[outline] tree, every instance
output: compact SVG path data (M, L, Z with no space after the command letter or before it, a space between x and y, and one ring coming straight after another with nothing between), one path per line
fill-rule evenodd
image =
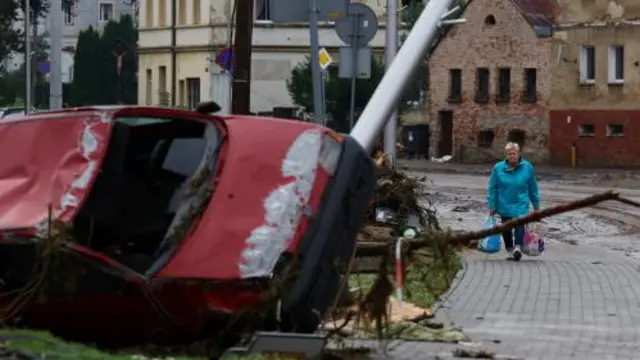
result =
M136 57L137 49L137 34L132 17L129 15L123 15L119 22L110 21L105 27L101 38L103 58L103 68L101 72L103 75L103 90L106 96L105 103L112 104L116 103L118 98L118 91L121 91L122 102L126 104L137 104L137 82L136 78L137 61ZM117 72L117 59L113 52L114 46L119 39L127 45L127 51L123 58L121 78L118 79ZM119 89L118 80L121 81Z
M71 105L78 106L104 103L102 99L103 89L101 83L103 79L101 72L101 65L103 61L102 54L102 45L99 33L92 27L89 28L79 33L78 40L74 57L73 76L71 87L70 101Z
M119 90L123 104L137 104L137 84L136 75L137 61L136 57L137 47L137 33L131 16L125 15L118 22L112 21L106 24L101 37L95 29L89 29L81 33L77 45L74 60L74 75L71 90L71 104L76 105L107 104L117 104ZM117 58L114 54L114 45L120 40L127 46L126 53L123 57L121 79L117 75Z
M339 78L337 66L331 66L325 76L326 113L330 116L329 126L339 131L348 132L350 120L349 115L351 99L351 80ZM298 64L293 70L287 82L287 89L295 104L303 108L306 113L313 113L313 89L310 56L305 61ZM368 102L384 73L384 67L381 61L374 57L372 61L371 75L370 79L360 79L356 80L355 112L361 111Z
M18 4L14 1L0 1L0 75L3 75L4 71L4 60L6 60L11 53L19 47L21 32L15 29L14 28L14 23L17 19L18 11Z

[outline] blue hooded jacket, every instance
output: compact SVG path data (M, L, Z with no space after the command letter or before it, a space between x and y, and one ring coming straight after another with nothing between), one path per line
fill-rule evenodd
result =
M533 204L534 209L538 210L540 206L540 202L538 186L533 166L530 162L521 159L515 168L511 168L508 164L506 160L498 162L494 167L489 180L488 193L488 203L490 210L495 210L497 214L503 217L514 218L526 215L530 210L530 204Z

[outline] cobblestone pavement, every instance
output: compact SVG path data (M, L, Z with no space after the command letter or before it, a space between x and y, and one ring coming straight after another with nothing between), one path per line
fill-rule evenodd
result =
M408 342L393 344L387 353L376 355L373 359L440 359L453 358L452 351L473 347L494 351L499 359L536 359L553 360L576 359L586 360L625 359L637 359L640 348L640 280L637 263L620 254L594 247L556 243L549 244L549 252L539 258L525 258L520 262L507 261L505 253L487 256L474 251L465 254L465 268L452 288L443 298L436 311L436 318L444 323L461 326L474 344L447 344ZM373 344L360 341L359 346Z
M568 359L638 359L640 347L640 261L628 253L610 250L607 246L592 246L584 232L585 238L574 245L556 241L548 242L546 254L537 258L525 258L519 263L506 260L507 254L487 255L472 251L464 254L465 267L448 293L443 296L436 310L436 318L444 323L459 325L478 347L496 352L501 359L563 360ZM389 352L375 358L412 359L453 359L452 350L470 347L464 344L443 344L406 342L391 347ZM430 186L432 191L457 193L469 191L470 198L483 198L485 184L474 178L466 182L454 175L438 175ZM543 181L541 187L545 203L572 200L603 189L565 186L556 187ZM608 205L588 211L635 224L639 218L637 209L626 209ZM464 212L465 220L445 222L447 226L476 228L481 222L482 215ZM623 194L637 198L636 190L624 190ZM640 239L637 234L627 236L627 241ZM603 236L602 242L607 242L607 236Z
M441 318L459 324L474 341L487 342L499 341L501 351L527 359L633 359L640 348L640 281L637 263L620 254L593 247L552 243L548 252L542 258L526 258L519 263L505 260L505 254L488 256L474 252L465 256L466 266L457 283L444 298L436 314Z

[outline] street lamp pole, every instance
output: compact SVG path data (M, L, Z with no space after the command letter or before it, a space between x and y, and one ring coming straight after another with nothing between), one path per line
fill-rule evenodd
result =
M26 0L25 3L24 15L25 19L25 59L24 63L25 69L25 113L29 113L32 108L32 58L31 49L32 45L31 32L31 7L30 0Z
M387 0L387 10L385 61L386 69L389 69L397 51L398 43L398 0ZM384 151L390 165L395 166L396 155L397 111L397 105L396 105L385 127L383 140L384 142Z

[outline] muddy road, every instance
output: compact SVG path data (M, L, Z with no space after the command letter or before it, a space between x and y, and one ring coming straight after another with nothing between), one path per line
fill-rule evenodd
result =
M549 218L537 226L546 239L574 244L583 244L597 246L624 253L640 260L640 209L616 202L607 202L591 208L572 212ZM437 173L408 172L412 175L422 178L426 177L424 184L429 195L425 198L430 200L438 211L443 225L459 230L476 230L482 227L488 213L486 201L487 176ZM575 200L608 190L608 188L567 181L541 180L539 184L542 202L541 207L547 207L560 203ZM617 188L621 195L636 201L640 201L640 190L628 188Z

